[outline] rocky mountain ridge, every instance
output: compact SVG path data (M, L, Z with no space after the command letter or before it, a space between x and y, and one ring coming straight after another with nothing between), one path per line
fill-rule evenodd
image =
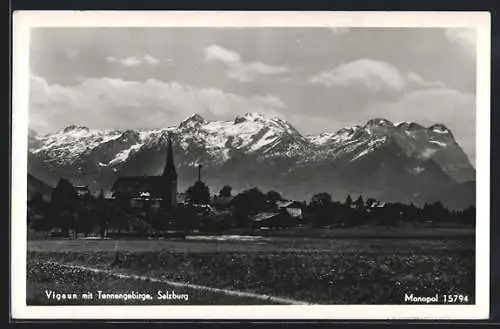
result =
M176 126L152 130L99 130L73 125L53 134L39 136L30 130L29 139L29 165L28 172L41 179L54 181L61 177L69 178L76 183L89 185L92 189L109 188L119 175L155 175L160 173L163 166L167 136L173 140L180 190L192 184L196 176L195 164L200 163L204 165L203 178L214 191L226 184L232 185L235 191L256 186L264 190L274 189L291 198L306 199L315 193L324 191L343 199L347 193L405 202L429 202L442 200L440 193L447 194L455 188L464 191L463 184L475 180L475 170L447 127L441 124L424 127L416 123L406 122L394 123L382 118L371 119L364 124L341 129L336 132L317 135L303 135L284 119L268 117L257 113L247 113L230 121L208 121L196 113Z

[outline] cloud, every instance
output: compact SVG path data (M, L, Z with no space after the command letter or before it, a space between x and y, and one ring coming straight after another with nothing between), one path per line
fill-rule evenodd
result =
M332 70L323 72L310 77L308 82L329 87L340 87L363 86L367 89L374 92L385 91L399 92L408 87L442 87L445 85L440 81L426 81L417 74L413 72L405 73L400 72L397 68L390 64L385 62L365 58L340 65Z
M72 58L73 58L77 56L78 56L79 52L79 51L72 49L64 49L64 51L67 57Z
M369 107L365 113L369 117L381 117L386 118L394 122L401 121L413 121L428 126L437 123L443 123L450 129L458 143L464 150L474 165L475 159L476 123L476 113L475 98L474 94L464 93L456 90L443 88L435 89L417 90L405 94L395 102L381 102L373 104Z
M414 72L409 72L405 74L406 83L412 85L429 88L444 88L445 86L444 82L442 81L427 81L425 80L420 76Z
M255 80L260 75L274 75L289 72L289 68L285 66L273 66L265 64L261 62L247 62L243 61L238 53L234 51L226 49L217 45L212 45L204 49L204 62L221 62L226 66L228 78L243 82L250 82Z
M212 60L217 61L217 60L228 64L231 63L237 63L241 62L241 58L239 54L237 52L223 48L219 46L215 45L212 45L204 49L205 56L205 60L207 61L211 61Z
M57 84L48 84L46 80L40 77L32 77L30 84L30 127L42 133L52 132L71 124L78 124L98 128L149 128L164 127L174 125L193 113L216 116L231 116L248 112L257 112L273 115L279 110L287 107L280 98L272 95L263 95L243 96L226 92L213 88L199 88L175 82L167 82L151 79L144 82L105 78L89 78L76 85L68 86Z
M150 55L145 55L143 59L150 64L155 65L160 63L160 60Z
M473 28L446 28L445 31L446 37L452 42L458 43L464 50L468 55L475 56L476 52L476 30Z
M139 57L134 57L134 56L122 58L118 58L110 56L106 57L106 60L110 63L118 64L123 66L130 67L136 67L138 66L146 63L152 65L156 65L160 63L160 60L148 54L143 55L145 56Z

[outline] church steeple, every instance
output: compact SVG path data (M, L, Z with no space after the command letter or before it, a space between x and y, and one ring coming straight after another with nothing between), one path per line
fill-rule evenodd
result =
M172 142L170 138L168 138L167 150L166 159L164 170L162 176L171 180L173 179L177 179L177 175L174 162L173 149Z
M175 168L172 142L170 138L168 138L167 146L166 159L165 165L162 176L163 178L162 190L163 204L164 208L169 211L176 207L177 189L177 182L178 176Z

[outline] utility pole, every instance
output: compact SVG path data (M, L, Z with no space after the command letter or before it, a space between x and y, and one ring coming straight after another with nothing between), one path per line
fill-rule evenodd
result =
M201 171L202 165L200 164L198 164L198 181L201 182Z

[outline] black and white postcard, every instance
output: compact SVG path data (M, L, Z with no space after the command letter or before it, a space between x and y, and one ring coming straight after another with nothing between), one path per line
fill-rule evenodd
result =
M489 316L490 14L480 12L21 12L14 13L13 48L11 295L13 318L33 319L481 319Z

